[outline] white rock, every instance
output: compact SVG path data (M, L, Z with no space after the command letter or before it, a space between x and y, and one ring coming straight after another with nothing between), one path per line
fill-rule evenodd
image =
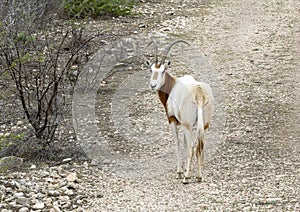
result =
M53 178L49 177L47 177L43 179L46 180L44 181L51 183L53 182Z
M52 205L52 199L53 198L49 197L45 199L44 198L44 202L46 206L51 207Z
M48 171L44 171L40 174L44 177L46 177L50 175L50 173Z
M16 202L17 201L13 201L8 203L11 207L15 207L17 205Z
M37 210L42 209L46 206L45 205L43 202L40 202L36 203L36 204L32 206L32 208Z
M59 196L59 199L62 204L67 204L65 203L69 202L70 198L69 196Z
M72 190L77 189L79 188L79 184L73 183L74 182L69 182L67 185L68 190L69 189L74 189Z
M66 177L66 178L68 182L75 182L77 179L77 173L75 172L71 173Z
M72 67L71 65L71 70L77 70L78 68L78 66L77 65L73 65Z
M74 191L70 189L66 189L65 193L64 191L65 195L71 196L74 195Z
M31 202L29 198L22 197L18 197L20 198L17 198L16 203L21 205L24 206L29 206Z
M6 193L12 193L12 188L10 187L6 187L5 190Z
M17 192L19 193L15 193L14 196L16 198L23 197L24 195L24 193L22 192Z
M19 212L28 212L30 210L26 207L23 207L19 209Z
M58 191L54 190L49 190L48 193L50 196L59 196L60 194Z
M24 124L24 122L20 120L21 121L18 121L16 125L19 126Z
M63 159L62 162L67 163L71 161L73 159L69 158L65 158L67 159Z
M86 162L84 162L83 165L85 168L88 168L88 163Z
M51 212L61 212L60 208L58 206L54 206L50 211Z
M36 165L32 164L30 168L31 169L36 169Z

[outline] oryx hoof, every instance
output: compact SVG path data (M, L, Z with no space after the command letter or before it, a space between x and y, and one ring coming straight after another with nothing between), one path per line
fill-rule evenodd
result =
M176 180L177 179L182 179L183 177L183 172L177 172Z
M200 183L204 180L203 179L202 177L196 177L198 183Z
M184 184L188 184L190 181L190 177L184 177L182 183Z

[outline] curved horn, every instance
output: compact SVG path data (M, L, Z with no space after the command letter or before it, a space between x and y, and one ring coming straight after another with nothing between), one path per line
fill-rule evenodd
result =
M190 45L190 44L183 40L178 40L174 42L167 47L169 48L167 48L165 53L163 57L162 58L160 63L163 64L165 61L169 52L174 45L181 42L186 44L189 45Z
M157 41L152 41L147 45L146 49L147 48L153 43L154 43L155 53L155 62L157 65L158 61L158 55L157 57L158 53L158 48Z

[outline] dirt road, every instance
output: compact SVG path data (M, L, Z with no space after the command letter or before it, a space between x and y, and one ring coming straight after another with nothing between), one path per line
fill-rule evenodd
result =
M163 175L143 180L125 179L121 177L108 174L100 170L92 175L99 177L99 182L94 185L103 194L102 198L93 199L93 206L88 210L95 211L125 210L134 211L158 211L247 210L300 211L300 202L299 189L300 185L299 118L299 73L300 45L299 22L300 17L299 2L290 0L276 0L259 2L254 0L235 1L231 0L207 2L191 1L173 1L171 6L164 3L151 3L143 5L143 9L151 14L157 13L158 24L149 21L148 31L159 30L187 40L196 44L209 59L219 74L219 78L225 91L226 117L225 137L217 152L212 159L206 162L204 171L205 179L204 183L193 183L186 185L175 179L175 160L174 164L174 172L169 172ZM158 172L161 164L157 164ZM158 15L162 10L164 15Z

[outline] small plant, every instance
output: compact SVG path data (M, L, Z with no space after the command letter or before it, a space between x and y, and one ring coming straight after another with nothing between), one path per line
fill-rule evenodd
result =
M66 13L71 17L79 18L92 17L100 16L105 15L112 15L116 16L127 15L131 14L131 11L136 1L132 0L64 0L63 2L63 6Z
M24 133L19 133L21 134L12 134L5 136L1 136L0 139L0 152L3 149L15 144L21 141L23 141L24 137Z

